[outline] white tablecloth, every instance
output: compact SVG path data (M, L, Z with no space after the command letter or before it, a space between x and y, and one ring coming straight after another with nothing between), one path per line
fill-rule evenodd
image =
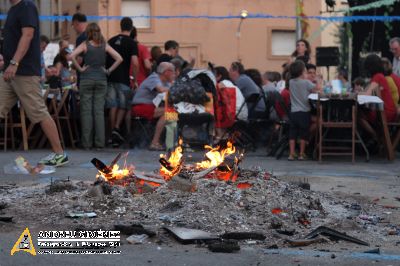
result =
M380 98L376 96L364 95L358 95L357 97L357 101L359 105L368 105L368 107L372 107L374 106L378 108L379 110L383 110L383 107L384 103ZM311 93L308 98L311 100L316 101L318 100L318 94L316 93ZM330 100L327 98L320 98L321 101L325 101Z

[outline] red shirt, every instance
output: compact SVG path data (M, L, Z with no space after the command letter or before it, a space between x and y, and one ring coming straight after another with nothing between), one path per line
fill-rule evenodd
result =
M290 101L290 93L289 89L286 89L286 88L281 91L281 95L284 103L287 109L289 109ZM284 116L288 115L285 111L284 107L283 109L280 102L278 100L275 104L275 108L278 115L280 119L284 118Z
M138 43L138 53L139 67L139 71L137 75L137 82L139 86L147 77L148 76L148 72L145 67L144 62L147 58L149 60L151 59L151 55L148 49L145 45Z
M381 89L380 91L381 93L381 97L384 103L384 109L387 121L391 122L395 120L397 111L393 101L389 86L386 79L382 73L378 73L373 76L371 81L376 83L380 85Z
M398 92L400 96L400 77L392 73L390 76L394 81L398 89Z

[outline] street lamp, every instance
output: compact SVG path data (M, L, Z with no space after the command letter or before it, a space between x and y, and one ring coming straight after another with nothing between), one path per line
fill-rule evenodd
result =
M245 18L246 19L248 16L248 11L246 10L242 10L240 13L240 21L238 27L237 32L236 34L238 38L240 38L241 30L241 26Z
M248 11L246 10L242 10L240 13L240 21L237 30L236 34L237 40L237 58L239 62L241 62L240 53L240 45L241 31L241 27L243 22L248 16Z

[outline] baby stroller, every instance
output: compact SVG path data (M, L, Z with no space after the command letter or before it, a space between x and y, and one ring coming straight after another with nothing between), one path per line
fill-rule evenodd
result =
M185 70L180 76L170 90L168 96L168 102L174 105L177 112L178 112L177 135L182 139L185 144L198 146L199 145L212 144L214 128L214 108L213 103L215 102L216 94L216 81L212 72L207 70Z

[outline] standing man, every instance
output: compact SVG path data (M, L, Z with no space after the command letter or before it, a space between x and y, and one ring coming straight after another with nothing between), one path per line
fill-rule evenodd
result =
M179 54L179 44L176 40L170 40L164 43L164 53L158 58L157 62L157 66L162 62L171 62L171 60L175 58L179 59L182 63L182 69L191 68L193 68L195 64L195 58L193 57L190 58L190 63L183 59Z
M133 28L133 23L132 19L128 17L123 17L120 23L121 33L111 38L107 43L122 56L123 61L111 74L108 79L109 83L108 86L108 90L106 98L106 104L110 109L110 120L112 132L111 144L116 148L126 140L120 130L120 126L126 114L131 108L131 104L132 94L130 86L130 67L133 66L133 72L137 74L138 64L138 48L137 43L129 36ZM108 54L107 59L107 67L111 66L115 61Z
M164 45L164 53L160 55L160 56L157 60L157 67L160 63L165 62L170 62L173 58L177 56L179 52L179 43L174 40L168 40Z
M147 47L147 46L144 45L138 42L137 37L137 32L136 27L133 27L130 36L137 44L138 48L138 61L139 65L135 80L137 83L137 87L139 87L143 81L147 78L151 71L152 67L151 59L151 55ZM132 65L131 67L131 71L132 75L134 74L134 70Z
M38 10L32 1L24 0L10 0L12 6L9 10L3 32L4 39L3 52L5 64L5 71L2 79L0 79L0 117L5 118L8 112L19 100L27 115L31 122L40 124L51 145L54 152L39 162L46 165L59 166L63 165L69 162L67 157L61 145L57 129L54 121L50 115L41 94L40 87L41 66L39 22Z
M87 18L85 14L79 13L75 13L72 18L72 26L74 29L77 35L77 37L75 47L78 47L82 42L86 41L87 37L86 32L87 22Z
M400 37L395 37L390 40L390 49L393 54L394 58L393 59L393 73L398 76L400 77Z
M76 43L75 44L75 48L79 46L82 43L87 40L86 28L87 26L87 18L85 14L79 13L75 13L72 18L72 26L74 29L77 35ZM83 60L81 56L79 56L78 58L77 56L77 61L81 66L84 64ZM77 85L79 88L80 78L80 74L78 70L77 72Z
M86 29L88 24L86 15L78 12L73 15L72 20L72 27L74 30L77 36L75 44L75 48L76 48L82 43L86 41L87 39ZM71 94L71 114L73 118L74 119L79 121L80 119L80 110L77 108L78 104L78 98L79 92L76 92L72 91ZM80 81L81 73L78 71L76 71L76 84L79 89L80 86ZM76 58L77 61L80 66L84 66L84 63L82 55Z

